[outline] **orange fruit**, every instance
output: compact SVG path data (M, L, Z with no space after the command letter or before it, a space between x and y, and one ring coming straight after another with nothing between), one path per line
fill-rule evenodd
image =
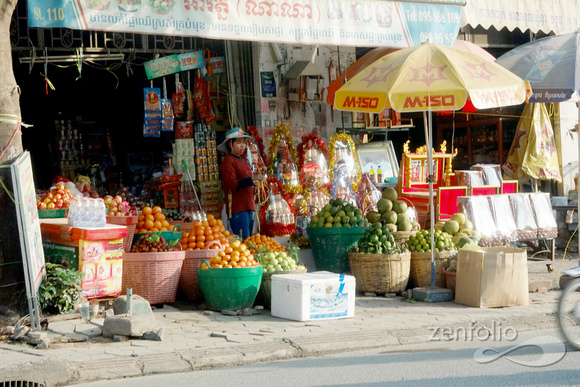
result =
M222 226L223 224L222 220L221 219L217 219L216 222L218 226Z
M192 234L189 234L187 239L188 239L189 242L196 241L196 235L194 233L190 233Z
M142 220L138 222L136 226L136 228L140 229L143 228L145 222Z
M194 228L202 225L200 221L194 221L192 225L193 225Z
M164 214L160 213L157 213L155 214L154 215L154 219L157 221L163 221L167 218L166 217Z
M162 223L163 227L167 228L168 230L172 228L170 223L167 220L163 220Z
M204 221L206 220L202 221L202 226L204 227L208 227L209 225L208 221Z
M159 221L154 221L154 227L158 229L161 229L163 226L161 222Z
M216 226L217 223L215 219L210 219L212 220L208 220L208 224L211 228L212 227Z
M202 249L205 248L205 242L203 241L198 240L196 244L196 246L198 249Z
M154 215L150 214L149 214L145 216L145 219L148 220L155 221Z
M212 234L210 234L205 237L207 242L210 242L215 240Z
M162 213L162 208L159 206L154 206L152 209L152 213L154 214L158 214Z
M143 221L145 220L145 216L144 214L140 214L139 216L138 214L138 221Z
M149 231L153 232L157 232L160 231L158 228L154 227L149 230Z
M153 221L148 219L144 223L144 228L148 230L152 229L154 227L154 223Z
M196 242L191 242L187 244L187 248L190 249L194 249L196 246Z
M205 242L206 240L206 236L203 234L197 236L197 241L200 242Z
M152 208L148 206L144 206L142 210L142 214L146 215L151 214L152 214Z

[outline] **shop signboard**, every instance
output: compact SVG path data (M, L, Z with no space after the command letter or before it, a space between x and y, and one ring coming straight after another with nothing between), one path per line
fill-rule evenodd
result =
M287 0L283 2L259 2L252 0L229 1L225 0L187 0L167 2L140 1L129 9L120 2L109 0L28 0L28 18L30 27L47 28L68 28L76 30L90 30L163 35L191 36L218 39L274 42L279 43L354 46L366 47L386 46L402 48L414 46L429 39L433 43L453 45L461 23L461 9L465 2L460 0L432 0L396 1L372 0L361 1L339 0Z
M45 262L40 224L36 202L36 195L30 154L28 151L21 154L11 166L12 181L16 206L17 219L25 278L31 325L33 331L40 327L38 296L38 290L42 280L46 273Z

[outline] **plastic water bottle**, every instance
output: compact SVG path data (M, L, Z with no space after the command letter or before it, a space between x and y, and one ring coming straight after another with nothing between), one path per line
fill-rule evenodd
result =
M97 198L99 199L95 199L95 227L104 227L106 223L106 207L102 198Z

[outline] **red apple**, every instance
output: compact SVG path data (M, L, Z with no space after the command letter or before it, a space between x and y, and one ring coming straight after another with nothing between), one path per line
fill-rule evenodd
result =
M117 213L113 211L110 211L106 214L109 216L117 216Z
M39 202L38 205L38 209L45 209L47 208L47 204L44 202Z
M66 201L63 203L63 208L69 208L70 204L70 202Z
M49 204L48 202L47 208L50 209L54 209L56 207L55 203L51 202Z
M51 198L45 197L43 200L44 203L47 204L51 202Z
M123 200L123 199L120 195L116 195L114 198L114 201L118 204L122 202Z
M47 192L44 197L45 198L47 198L52 199L54 195L53 194L52 192Z
M65 188L65 184L61 182L60 182L56 184L56 189L59 190L64 190Z
M56 193L54 196L54 199L58 200L62 200L62 195L60 193Z

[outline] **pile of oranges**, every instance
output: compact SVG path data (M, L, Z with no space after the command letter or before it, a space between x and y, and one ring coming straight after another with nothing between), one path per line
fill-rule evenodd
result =
M192 230L189 232L182 232L180 243L182 247L182 250L199 250L204 249L209 246L210 249L220 249L228 245L228 239L231 235L225 228L221 220L216 218L209 213L204 221L194 221ZM213 241L217 241L218 243L209 244Z
M255 260L255 258L245 244L240 242L238 239L229 244L225 247L224 251L220 251L217 256L209 259L211 269L212 268L242 268L256 266L260 266L261 264ZM203 265L202 264L201 269L207 269L207 266Z
M137 222L135 233L142 233L164 231L169 231L172 229L172 225L167 221L165 216L162 212L162 208L159 206L155 206L151 207L147 206L141 210L141 213L138 217L138 224Z
M265 235L255 234L245 239L243 243L249 248L251 253L255 254L263 252L261 246L269 252L283 252L287 250L276 241L270 237Z

